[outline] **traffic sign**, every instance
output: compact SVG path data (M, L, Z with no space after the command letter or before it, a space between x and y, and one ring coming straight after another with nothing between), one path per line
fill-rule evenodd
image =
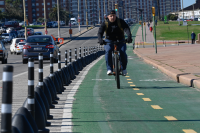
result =
M80 22L80 19L78 19L78 22Z
M58 43L59 41L61 45L62 44L64 43L64 39L62 38L58 38Z
M48 34L48 31L46 29L45 34Z

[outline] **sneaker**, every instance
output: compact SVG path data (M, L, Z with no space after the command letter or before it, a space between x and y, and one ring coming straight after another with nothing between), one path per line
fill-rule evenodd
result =
M126 76L127 72L127 70L123 70L122 73L123 76Z
M107 73L107 75L112 75L112 71L110 70L108 70Z

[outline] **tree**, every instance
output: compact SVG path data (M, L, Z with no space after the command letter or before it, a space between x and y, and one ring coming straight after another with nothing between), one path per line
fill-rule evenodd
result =
M67 24L69 20L69 12L65 11L64 10L59 4L59 10L60 18L61 20L66 22ZM54 7L50 9L49 18L53 21L58 21L57 6L56 4Z
M177 20L178 17L177 16L173 14L169 14L167 17L168 20Z
M6 18L11 19L16 19L23 20L23 8L22 4L23 6L22 0L6 0L5 3L5 12L4 14Z
M44 18L41 18L41 17L37 19L37 21L43 23L44 22Z

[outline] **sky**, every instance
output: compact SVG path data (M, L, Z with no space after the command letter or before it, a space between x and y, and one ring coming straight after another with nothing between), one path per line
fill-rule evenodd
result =
M196 0L183 0L183 6L184 8L195 3ZM182 0L181 1L181 8L182 6Z

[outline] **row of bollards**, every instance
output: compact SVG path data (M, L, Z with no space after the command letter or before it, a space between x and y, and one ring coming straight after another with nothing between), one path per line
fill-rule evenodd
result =
M47 126L51 126L51 122L47 121L54 118L50 113L50 109L55 108L55 104L58 104L57 100L59 100L57 94L61 94L65 90L64 86L70 85L72 79L73 81L76 77L83 68L99 57L104 54L102 47L89 47L89 51L85 46L83 49L83 56L81 56L81 46L79 49L79 58L77 58L77 49L75 49L75 61L72 62L72 50L70 49L65 51L65 65L62 69L61 64L61 51L58 52L58 60L54 58L52 51L50 54L50 72L49 76L48 76L43 79L43 55L41 52L38 56L39 67L38 72L39 77L38 84L34 87L34 59L29 58L28 63L28 95L22 107L20 107L12 118L12 100L13 78L13 66L5 66L3 69L3 77L2 94L1 117L1 133L50 133L49 129L46 129ZM54 66L53 68L55 62L59 63L58 64L58 71L54 71ZM69 56L69 62L67 61Z

